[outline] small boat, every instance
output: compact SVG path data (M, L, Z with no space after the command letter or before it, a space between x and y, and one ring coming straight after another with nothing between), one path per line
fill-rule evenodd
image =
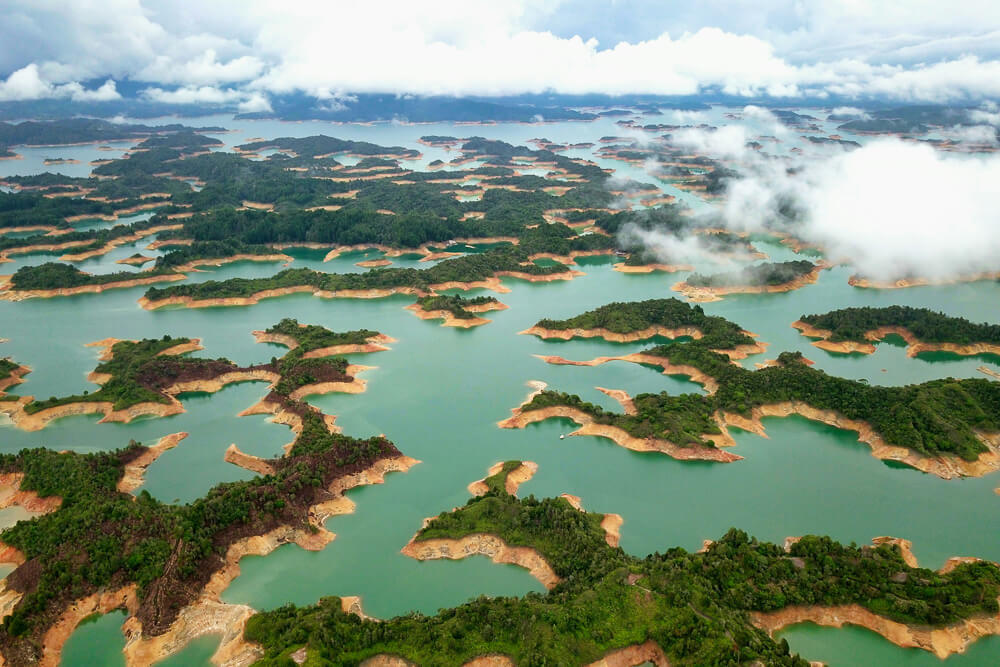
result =
M559 439L561 440L565 438L565 435L564 434L560 434Z

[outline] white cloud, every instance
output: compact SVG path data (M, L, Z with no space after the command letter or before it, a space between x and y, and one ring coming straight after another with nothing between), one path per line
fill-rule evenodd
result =
M732 182L724 212L728 224L735 229L759 229L774 223L780 203L791 202L802 211L802 219L790 229L797 237L823 245L832 258L847 257L862 274L883 280L912 275L941 278L999 269L1000 235L1000 156L974 157L938 153L929 146L881 138L853 151L831 154L827 159L805 162L798 174L789 175L783 163L758 163L752 176Z
M271 111L271 106L267 97L262 93L231 88L225 89L207 85L205 86L187 86L169 90L157 87L150 87L141 91L142 96L152 101L167 104L218 105L227 104L236 104L239 111L246 112Z
M0 101L33 100L37 99L67 97L75 101L106 101L120 99L120 95L117 91L115 82L109 79L97 89L85 89L79 82L72 82L56 85L42 77L36 64L31 64L14 72L4 81L0 81Z
M264 67L264 62L253 56L242 56L224 63L217 61L217 55L214 49L208 49L187 62L179 63L169 56L159 55L136 75L137 79L165 84L211 85L215 84L247 81L260 75Z
M1000 95L1000 4L983 0L957 0L945 11L929 0L877 4L848 0L821 2L766 0L751 5L712 0L688 8L621 0L609 7L587 0L508 1L480 0L370 0L364 3L331 3L324 0L253 0L204 3L157 0L7 0L0 32L0 72L15 73L33 65L40 81L55 85L96 78L130 78L160 89L179 86L182 90L233 87L269 93L334 91L485 95L528 92L693 94L712 88L735 96L883 97L919 101L977 100ZM592 35L606 33L605 24L619 21L639 4L647 27L618 42L601 43ZM36 82L14 80L7 97L49 94ZM567 13L575 13L576 34L565 34L558 29Z

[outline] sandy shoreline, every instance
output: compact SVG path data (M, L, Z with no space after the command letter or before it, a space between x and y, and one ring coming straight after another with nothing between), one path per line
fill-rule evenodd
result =
M918 648L931 652L942 660L954 653L963 653L970 644L982 637L1000 634L1000 617L983 614L942 628L936 628L903 624L878 615L857 604L827 607L811 606L793 606L769 613L751 612L750 616L753 624L771 634L787 626L805 622L810 622L819 625L839 628L845 624L856 625L874 632L896 645L905 648Z
M20 486L25 476L24 473L0 473L0 510L15 506L19 506L28 512L35 514L45 514L56 510L61 506L62 498L57 496L49 496L41 497L33 490L22 490Z
M944 279L915 278L901 279L894 281L882 281L864 278L856 275L849 276L848 283L852 287L874 289L897 289L913 287L947 285L968 282L974 282L1000 279L1000 272L983 272L966 276Z
M153 310L166 306L177 305L189 308L199 308L223 306L243 306L256 305L260 300L299 293L309 293L320 298L381 298L397 294L405 294L415 296L429 296L428 292L416 287L400 287L377 289L331 291L308 285L303 285L261 291L246 297L225 297L198 299L188 296L170 297L154 300L142 296L138 301L139 305L146 310ZM506 293L511 291L502 285L496 276L485 280L466 282L454 281L427 286L432 293L439 290L452 289L470 290L475 289L490 289L499 293ZM555 274L560 277L555 279L563 278L567 274Z
M186 279L186 275L178 274L161 274L157 275L93 285L85 285L76 287L38 290L19 290L11 288L8 283L0 292L0 300L13 301L18 301L30 298L50 298L89 293L100 293L106 290L113 289L128 288L153 284L158 282L177 281Z
M1000 355L1000 344L982 343L959 344L946 342L940 343L928 343L922 342L904 326L884 326L864 332L865 339L872 342L848 341L832 342L827 339L832 335L832 331L817 328L798 319L791 326L799 330L804 336L821 339L810 343L815 347L831 352L846 354L853 353L872 354L877 350L873 342L880 342L888 335L897 334L907 342L907 357L915 357L920 353L942 351L964 356L973 356L985 354Z
M602 338L610 342L625 343L651 339L656 336L674 339L685 337L690 337L697 340L703 337L702 330L692 326L685 326L670 328L659 325L654 325L641 330L627 333L616 333L603 328L584 329L580 328L566 329L549 329L537 325L519 332L519 335L533 335L543 339L549 339L570 340L575 337L582 338Z
M146 451L124 466L123 475L117 484L117 490L124 493L132 493L144 483L144 476L147 468L161 456L164 452L177 446L179 442L188 436L188 432L178 432L163 437L154 445L147 447Z
M610 342L626 343L650 339L657 336L673 339L684 337L690 337L696 340L703 337L703 333L695 327L687 326L672 328L655 325L642 330L623 334L612 332L604 328L584 329L579 328L558 330L541 327L536 325L518 333L526 335L534 335L544 339L570 340L575 337L584 338L602 338ZM748 356L765 352L769 344L762 342L755 342L751 344L743 344L727 349L716 349L711 351L727 356L733 361L746 358ZM624 357L601 357L601 359L624 359ZM754 337L758 335L744 330L745 335ZM570 363L563 359L563 363ZM597 365L581 363L583 365ZM540 357L546 359L550 357Z
M726 430L724 424L720 424L722 434L703 434L702 437L715 443L716 447L681 447L669 441L653 438L635 438L622 429L614 426L595 423L591 415L567 406L555 406L523 412L521 406L512 410L512 416L497 423L500 428L523 428L529 424L556 417L569 419L582 426L569 435L583 435L600 436L611 440L620 446L638 452L659 452L679 460L702 460L728 463L744 458L718 448L735 444Z
M618 272L640 274L651 273L655 271L664 272L671 272L694 271L694 266L686 264L677 264L677 265L657 263L652 263L640 265L628 265L622 262L613 265L613 269Z
M89 414L102 414L103 418L97 423L108 423L112 422L127 423L140 416L164 417L184 413L185 409L175 395L190 392L215 393L228 384L249 381L265 381L273 384L279 379L276 374L261 370L228 372L212 379L178 383L166 387L161 391L170 398L168 403L142 402L117 411L110 401L81 401L45 408L35 413L28 413L23 409L34 397L27 396L15 402L0 402L0 414L7 414L15 426L26 431L42 430L51 421L70 416ZM308 384L305 388L316 387ZM92 375L92 379L101 379Z
M858 432L858 441L869 445L873 457L880 459L896 461L927 473L933 474L943 479L954 479L962 477L978 477L997 471L1000 467L1000 435L977 432L978 437L988 450L980 455L976 461L968 461L952 456L928 457L906 447L890 445L864 421L849 419L832 410L820 410L800 401L788 401L760 406L753 409L749 418L731 413L722 413L718 415L725 424L767 437L761 418L766 417L783 417L797 415L841 429Z
M535 550L528 547L510 546L500 537L490 534L471 534L458 539L447 539L441 538L416 541L412 539L400 552L407 556L422 561L446 558L456 560L475 555L483 555L491 558L495 563L516 565L524 568L546 588L551 589L561 581L544 558Z
M303 354L302 359L310 359L341 355L361 353L371 353L390 350L385 344L398 342L395 338L382 334L377 334L366 339L366 344L344 344L315 349ZM293 350L299 347L299 343L293 336L277 333L269 333L260 329L252 332L256 342L277 344Z
M599 357L586 361L578 361L568 360L560 356L550 355L534 355L547 363L559 365L595 366L614 361L623 361L660 367L665 375L680 375L687 376L691 381L702 385L708 394L713 394L719 388L716 379L691 366L673 364L664 358L640 353L627 354L629 355Z
M468 318L458 318L450 311L442 309L436 310L424 310L417 302L403 308L423 320L443 319L441 326L449 327L468 328L484 325L491 322L492 320L480 317ZM491 302L478 305L471 305L463 308L468 312L477 313L506 310L508 306L498 302Z
M826 266L818 264L813 270L785 283L774 285L743 285L712 287L692 286L685 282L680 282L673 285L671 289L684 295L689 301L701 303L719 301L727 294L753 294L780 293L796 290L816 282L820 273Z

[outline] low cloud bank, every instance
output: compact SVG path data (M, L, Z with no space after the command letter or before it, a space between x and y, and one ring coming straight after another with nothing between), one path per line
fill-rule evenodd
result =
M722 211L726 225L735 230L782 228L807 241L822 244L832 259L849 258L860 274L881 280L912 276L940 279L1000 269L1000 155L977 157L939 153L929 146L887 138L873 141L854 151L832 153L825 159L808 161L790 170L784 161L752 161L748 176L731 181L728 199Z

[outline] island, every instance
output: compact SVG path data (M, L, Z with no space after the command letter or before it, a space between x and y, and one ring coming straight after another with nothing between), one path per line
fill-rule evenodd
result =
M327 597L306 608L289 605L250 617L243 638L262 652L259 664L402 664L509 665L524 664L595 665L700 665L739 662L805 667L810 663L790 653L787 642L770 637L780 614L826 623L836 616L869 628L893 641L914 645L944 657L983 636L1000 633L997 598L1000 593L1000 567L970 558L937 572L908 563L901 541L881 539L871 546L845 546L826 537L810 536L787 540L787 547L760 541L735 528L697 554L675 547L640 559L609 543L605 515L582 511L568 498L519 498L507 492L503 477L511 462L490 481L489 490L458 508L428 520L403 552L418 558L461 557L481 554L525 567L544 580L549 592L518 597L480 598L431 616L415 614L379 621L348 612L340 597Z
M684 337L692 338L701 345L737 359L766 351L766 344L755 341L752 334L741 329L737 324L720 317L706 315L700 306L693 306L674 298L645 300L640 302L614 302L565 320L543 319L530 328L519 333L534 335L544 339L563 339L600 337L612 342L629 342L651 339L658 336L673 339Z
M426 296L435 294L437 290L485 288L504 292L497 278L508 277L541 282L570 279L580 274L559 263L543 266L530 262L528 251L519 246L504 246L483 253L466 255L447 260L426 269L394 268L373 269L363 273L333 274L304 269L287 269L270 278L250 279L236 278L223 281L208 281L196 284L177 285L173 288L148 290L139 303L145 308L153 309L168 305L183 305L187 307L198 307L228 305L250 305L264 298L305 291L324 298L377 298L398 293Z
M925 352L943 351L965 356L991 354L1000 356L1000 325L984 323L976 324L964 318L954 317L928 309L897 305L885 307L857 307L841 309L821 314L805 315L791 325L807 337L821 339L811 343L817 347L831 352L871 354L875 352L874 344L889 335L899 335L907 344L907 356L912 357Z
M823 263L815 264L807 260L795 260L786 262L756 264L733 272L704 275L697 273L692 274L684 281L673 285L672 289L685 295L689 300L699 302L708 302L721 300L722 296L729 294L750 293L774 293L792 291L817 281L820 271L827 266Z
M442 326L469 328L489 323L491 320L477 316L480 313L507 309L507 306L499 302L495 297L483 296L468 298L458 295L438 295L418 297L417 302L405 308L421 319L444 319Z

